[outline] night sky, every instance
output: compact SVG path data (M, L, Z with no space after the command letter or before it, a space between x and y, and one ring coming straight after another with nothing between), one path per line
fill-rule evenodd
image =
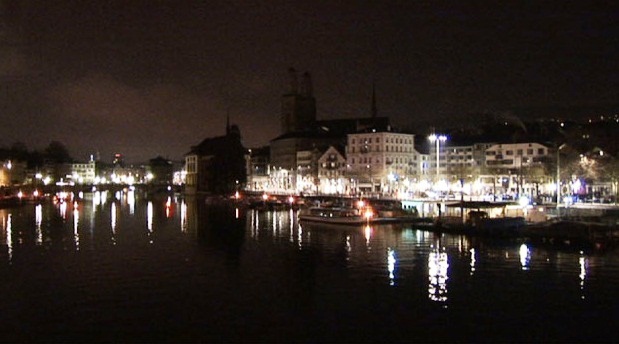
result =
M205 138L224 134L227 114L240 127L246 147L260 147L279 135L280 95L286 91L288 67L312 73L319 119L362 117L370 115L372 86L375 82L379 116L389 116L395 125L412 129L466 120L468 114L481 112L500 113L516 108L537 108L604 107L617 110L619 90L619 11L610 5L600 6L533 1L527 6L515 1L506 6L496 7L497 2L480 3L476 6L420 1L159 1L55 1L23 0L2 2L2 23L0 35L0 146L24 141L29 149L44 148L52 139L63 142L77 161L99 151L101 159L110 162L112 153L123 153L128 161L141 162L159 155L176 160Z

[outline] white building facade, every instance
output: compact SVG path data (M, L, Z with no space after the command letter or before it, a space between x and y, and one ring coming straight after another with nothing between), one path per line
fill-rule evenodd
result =
M342 194L350 192L350 185L349 180L346 175L347 166L346 157L337 149L333 146L329 146L325 152L318 158L318 168L319 192L325 194Z
M394 192L412 178L417 178L425 173L421 156L414 146L414 135L387 131L373 131L347 135L346 159L347 163L347 173L360 191L373 193L377 192L386 193Z
M72 180L76 184L94 184L96 176L96 165L95 160L91 158L87 163L75 163L71 164L71 174L66 178Z

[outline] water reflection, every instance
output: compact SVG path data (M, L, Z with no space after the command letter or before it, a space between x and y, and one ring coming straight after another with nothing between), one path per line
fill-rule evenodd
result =
M185 200L182 200L181 207L180 218L180 222L181 232L186 233L188 229L188 224L187 215L188 209L187 204Z
M73 238L75 246L76 251L79 251L80 247L80 241L78 229L79 225L79 212L78 207L74 207L73 214Z
M59 205L59 212L62 219L66 220L67 212L67 203L65 202L61 202Z
M147 229L149 233L149 234L153 232L153 215L154 217L153 202L151 201L149 201L147 207Z
M6 240L8 259L8 263L10 264L12 263L13 253L13 247L12 218L12 214L9 214L5 216L7 217L3 217L3 227L5 231L6 235Z
M135 196L135 191L132 189L130 189L127 193L127 203L129 208L129 212L132 216L134 214L135 210L135 201L136 203Z
M579 258L579 263L580 271L579 275L580 281L580 285L581 299L585 300L584 288L585 290L585 282L587 275L588 263L588 259L584 256L582 251L580 252L581 256Z
M113 245L116 245L116 233L117 215L116 204L114 201L111 205L110 221L111 227L111 241Z
M134 258L146 266L149 260L161 262L167 254L186 255L189 268L206 273L190 253L194 247L213 265L221 265L228 271L237 271L235 277L250 285L268 280L270 288L285 283L296 288L306 287L303 297L313 297L327 289L313 288L309 283L328 286L338 285L347 290L353 286L356 291L365 288L396 294L400 289L416 296L436 308L462 304L463 294L498 291L484 285L488 280L493 284L514 282L505 278L506 272L531 269L532 258L537 260L533 267L564 281L566 275L570 277L563 287L573 293L563 297L579 300L591 299L592 291L601 283L591 283L591 276L610 265L598 264L585 252L564 252L519 242L500 243L490 240L472 239L465 236L433 234L419 229L384 225L336 228L299 224L296 211L261 211L232 207L208 206L196 199L181 199L165 196L158 198L135 198L130 191L106 202L103 192L85 194L77 203L41 204L0 210L5 248L0 259L3 264L16 266L28 254L37 257L76 251L73 259L77 261L93 250L99 250L104 259L112 261L115 257L106 257L113 252ZM549 282L540 279L540 274L525 273L520 281L530 287ZM149 256L139 250L147 247L151 252L166 253ZM252 276L244 280L239 276L250 271ZM277 283L270 280L277 275Z
M41 245L43 241L43 237L41 227L43 216L42 211L43 207L40 203L35 206L35 225L36 243L37 245Z
M394 287L395 283L395 272L394 274L396 263L396 257L395 252L392 248L388 248L387 251L387 268L389 275L389 285Z
M528 270L531 258L531 253L529 247L525 244L524 243L520 246L519 250L519 254L521 266L522 271L523 270Z
M173 204L172 199L169 195L165 204L165 210L166 218L170 218L173 217L174 213L174 202Z
M429 281L428 292L428 296L430 300L443 303L448 300L448 292L447 288L448 272L449 265L448 260L448 255L444 247L441 247L440 240L433 246L428 258L428 275Z
M371 251L370 240L372 235L373 229L368 224L366 227L365 225L364 233L366 241L366 246L369 252L370 249Z

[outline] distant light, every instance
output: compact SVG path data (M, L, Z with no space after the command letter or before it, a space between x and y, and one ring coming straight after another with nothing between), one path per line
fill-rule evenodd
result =
M523 207L529 205L530 201L530 199L526 196L521 196L519 200L519 204Z

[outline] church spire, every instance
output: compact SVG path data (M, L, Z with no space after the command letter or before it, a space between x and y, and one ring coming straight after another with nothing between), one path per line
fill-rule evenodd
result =
M227 111L226 124L226 135L229 135L230 133L230 119L229 110Z
M372 91L371 110L371 117L376 119L377 115L376 96L375 86L375 83L373 80L372 87Z

